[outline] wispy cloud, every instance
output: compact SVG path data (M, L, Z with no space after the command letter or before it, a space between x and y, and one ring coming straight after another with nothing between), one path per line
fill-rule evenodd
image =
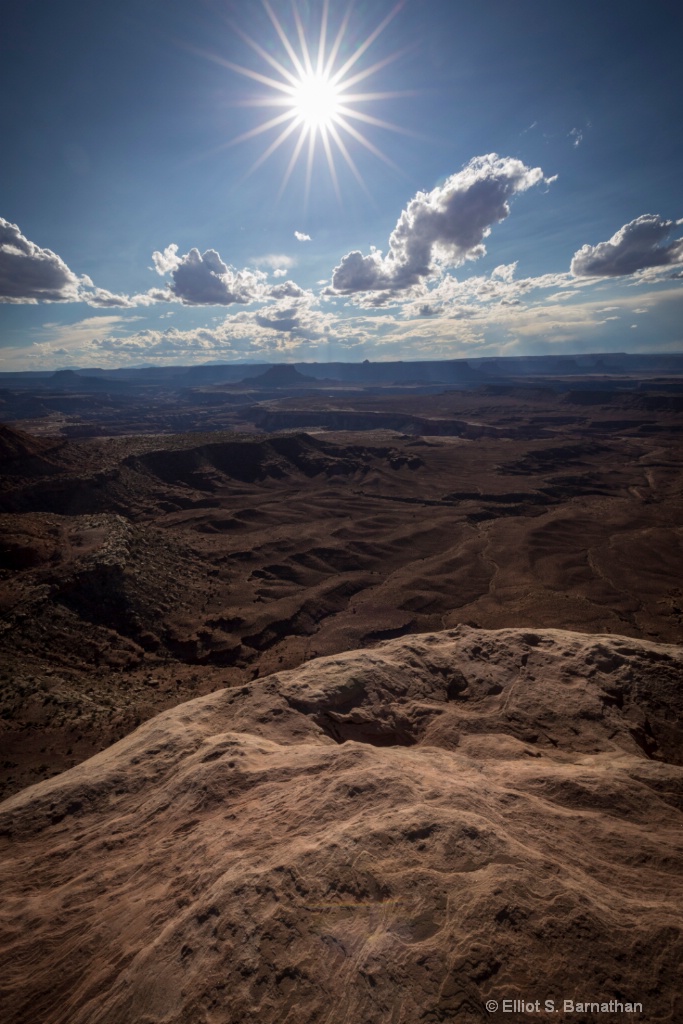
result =
M550 287L549 275L538 279L506 280L508 264L500 274L450 284L452 294L447 298L447 280L443 280L439 302L408 303L399 311L354 312L322 309L311 292L270 300L270 305L223 315L210 327L181 328L162 326L140 329L139 317L107 315L89 317L70 325L46 324L31 348L3 349L4 365L9 369L99 365L113 366L243 360L252 358L323 359L375 351L382 358L451 358L472 355L554 351L561 345L586 350L621 347L636 313L648 306L647 330L644 325L637 334L640 351L656 345L658 350L680 345L680 325L683 314L683 288L671 281L667 288L619 295L606 307L603 298L588 298L585 286L575 287L569 303L529 286L539 281Z
M265 267L273 270L274 276L281 276L296 265L296 260L292 257L286 254L278 253L269 253L250 260L250 264L258 268Z

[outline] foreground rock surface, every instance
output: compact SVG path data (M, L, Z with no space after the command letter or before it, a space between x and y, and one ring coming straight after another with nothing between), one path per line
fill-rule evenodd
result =
M244 1024L511 1020L510 1014L486 1011L488 999L556 1000L555 1022L579 1019L562 1011L563 1000L641 1002L642 1014L600 1013L599 1020L678 1022L683 1018L680 911L683 870L682 648L612 636L591 636L555 630L461 628L392 640L372 649L329 657L245 685L210 694L160 714L114 746L57 777L24 790L0 806L4 901L0 913L5 970L0 986L1 1018L14 1024Z

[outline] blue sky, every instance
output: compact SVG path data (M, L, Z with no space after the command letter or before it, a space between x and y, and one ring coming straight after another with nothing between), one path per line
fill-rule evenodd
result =
M2 155L0 176L0 368L15 369L245 361L411 359L590 351L681 351L683 340L683 73L680 58L683 15L675 2L507 0L417 0L344 3L216 0L121 0L116 4L25 0L4 14L0 59ZM324 20L323 59L317 62ZM285 129L281 144L262 159Z

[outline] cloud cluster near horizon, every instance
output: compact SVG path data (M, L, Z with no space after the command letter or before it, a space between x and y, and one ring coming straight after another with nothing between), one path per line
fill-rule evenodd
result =
M215 352L215 346L253 344L278 353L335 341L342 346L383 343L382 337L407 339L411 330L416 354L440 332L443 338L457 338L463 344L484 345L484 331L554 332L554 337L568 337L567 331L607 323L610 319L593 311L585 321L567 312L563 330L560 312L576 303L579 290L621 277L642 284L678 276L673 268L683 268L683 238L668 239L681 222L652 214L641 215L619 229L609 240L578 249L567 269L532 277L516 277L517 262L498 265L488 274L456 276L455 271L483 256L493 228L509 217L515 196L556 179L516 158L488 154L476 158L429 192L418 191L399 215L385 254L373 246L366 255L357 249L344 255L332 272L329 285L318 281L318 295L286 277L297 261L286 253L256 257L247 268L237 269L227 263L216 249L191 248L183 255L175 242L152 254L153 267L164 280L162 285L134 295L120 295L95 286L87 275L76 275L59 255L28 240L16 225L0 218L0 303L83 303L99 309L127 309L171 303L188 307L244 307L231 312L220 331L207 327L192 335L192 345ZM141 351L147 339L150 359L182 347L181 332L136 333L135 347ZM114 353L125 349L125 340L114 336L102 341ZM295 230L297 242L311 241L310 236ZM335 309L343 298L355 311ZM390 315L380 316L380 307L397 307ZM277 280L269 283L268 272Z
M92 366L112 367L150 363L164 365L253 360L308 360L325 361L339 359L432 359L552 353L572 342L575 351L594 352L596 339L613 342L600 351L614 350L615 338L620 344L625 329L645 314L655 327L661 346L656 351L680 351L680 325L683 315L683 294L680 288L635 291L626 285L622 294L606 302L604 298L589 298L582 286L567 301L565 291L528 297L526 301L509 305L500 301L500 291L493 302L468 301L462 294L437 320L409 310L401 317L382 309L345 318L319 307L309 292L298 300L282 301L264 308L225 314L209 327L146 327L142 316L129 314L90 316L74 324L47 323L30 348L6 348L4 352L6 369L44 369L46 365L83 367ZM503 290L516 284L504 279L510 265L500 268L496 287ZM472 287L472 297L488 287L491 278L481 276Z

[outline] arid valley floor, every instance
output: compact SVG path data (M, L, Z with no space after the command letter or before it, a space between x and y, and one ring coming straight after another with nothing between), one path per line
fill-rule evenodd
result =
M245 379L117 380L86 373L0 383L0 650L2 947L7 967L0 982L0 1016L11 1024L339 1024L511 1020L679 1022L683 1017L681 898L683 858L683 367L569 367L549 362L542 372L488 375L465 363L460 382L404 368L392 381L369 367L354 380L314 379L301 367L260 368ZM554 1011L527 1016L502 1011L504 1000L553 1001ZM586 1012L565 1008L564 1000L630 1007Z

